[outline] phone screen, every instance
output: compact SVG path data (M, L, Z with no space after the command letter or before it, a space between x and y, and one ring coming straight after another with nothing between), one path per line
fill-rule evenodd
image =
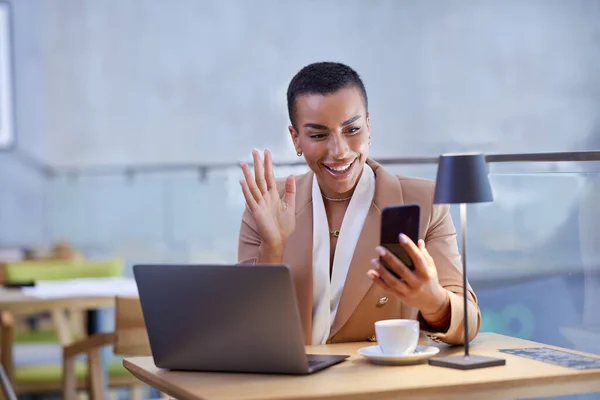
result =
M417 243L419 235L420 207L416 204L408 204L404 205L390 206L383 209L382 213L380 245L393 254L409 268L414 269L412 260L399 243L399 234L402 233L408 236L413 242ZM382 264L393 273L393 272L383 259Z

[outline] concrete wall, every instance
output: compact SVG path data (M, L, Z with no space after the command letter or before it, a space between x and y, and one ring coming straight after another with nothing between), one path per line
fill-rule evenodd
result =
M0 153L0 248L8 248L26 246L43 246L47 239L46 213L45 200L47 189L46 183L40 175L24 164L17 158L11 155Z
M599 127L600 90L600 2L581 0L434 1L358 0L291 1L241 0L206 1L194 0L160 1L115 0L19 0L15 8L17 32L27 36L25 55L18 63L23 75L40 78L33 84L38 95L30 98L25 108L44 111L43 126L47 133L47 160L56 165L82 165L131 163L236 161L248 155L252 147L272 147L280 160L295 158L286 129L285 89L292 75L307 62L336 59L354 66L364 78L371 101L374 156L411 156L466 149L493 152L558 151L584 148L586 138Z
M37 2L12 2L12 37L13 47L12 51L14 70L14 93L13 103L15 114L16 143L14 149L0 152L0 247L27 246L44 246L48 237L46 222L45 197L48 189L44 178L36 166L36 160L43 160L47 158L46 144L47 138L45 112L52 112L42 100L43 84L43 65L39 65L45 44L40 38L44 36L38 31L40 11Z
M361 72L369 92L373 126L373 157L436 155L445 151L528 152L599 148L600 126L597 110L600 103L600 3L589 1L369 1L338 1L304 2L282 1L116 1L23 0L15 3L20 134L24 145L53 166L80 166L158 163L236 161L248 157L251 147L270 147L278 160L296 159L286 129L285 89L291 76L305 63L324 59L345 61ZM48 191L48 240L66 238L86 247L172 248L176 257L203 242L202 255L215 249L212 238L226 246L227 259L234 258L236 232L243 203L238 184L239 171L210 175L208 183L200 183L195 173L138 178L132 182L125 176L73 180L58 177ZM549 270L579 258L576 234L568 237L570 252L548 253L544 249L565 231L578 231L580 193L586 182L583 165L543 165L538 169L574 172L569 175L512 175L531 166L493 167L496 202L475 208L471 231L482 232L470 243L480 251L473 256L484 261L491 255L504 254L529 260L543 253ZM395 167L394 172L434 177L435 169ZM220 224L207 223L213 214L220 216ZM511 262L510 275L521 267Z

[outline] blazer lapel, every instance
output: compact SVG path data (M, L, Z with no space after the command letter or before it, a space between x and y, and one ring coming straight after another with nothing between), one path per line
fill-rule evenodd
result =
M313 280L313 233L312 198L312 185L313 173L309 172L296 178L296 224L295 229L287 243L293 243L293 246L287 246L283 258L283 263L289 266L292 273L305 342L307 345L311 345L312 335Z
M330 339L341 330L361 301L373 283L367 275L367 271L372 268L371 259L378 257L375 248L379 244L381 221L381 210L386 206L404 203L401 186L397 177L389 173L378 164L370 159L366 161L374 171L376 182L374 198L361 231L348 272L337 313L331 328Z

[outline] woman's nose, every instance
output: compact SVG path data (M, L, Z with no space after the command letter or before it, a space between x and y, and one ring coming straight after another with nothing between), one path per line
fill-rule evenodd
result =
M338 159L344 159L349 150L349 147L344 137L336 137L332 136L330 148L330 154L333 158Z

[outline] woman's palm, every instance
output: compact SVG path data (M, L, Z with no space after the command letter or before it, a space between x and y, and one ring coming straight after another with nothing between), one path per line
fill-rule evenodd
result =
M245 178L241 183L246 202L257 224L257 228L263 242L270 247L284 246L295 228L295 181L292 175L286 178L284 195L280 196L277 189L273 171L271 153L267 150L264 157L264 166L257 151L253 151L255 174L253 178L249 167L243 163L242 167Z

